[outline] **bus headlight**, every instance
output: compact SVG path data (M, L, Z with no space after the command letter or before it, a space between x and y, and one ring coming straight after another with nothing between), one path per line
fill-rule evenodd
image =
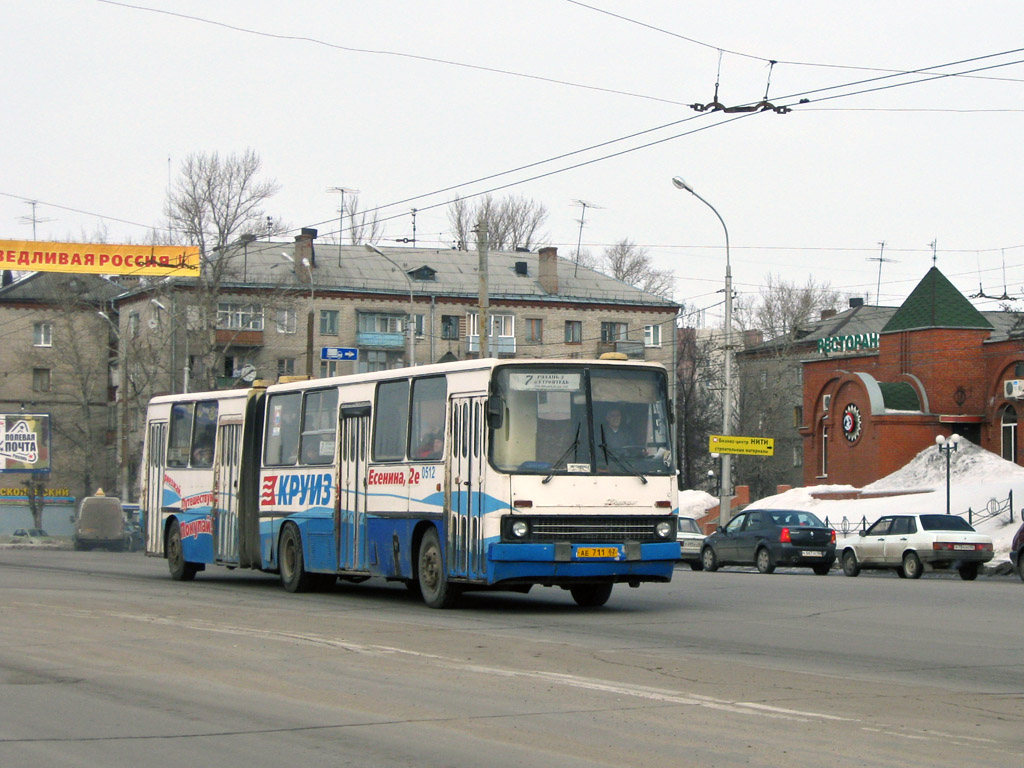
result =
M663 521L658 523L657 524L655 530L656 534L659 538L666 539L672 535L672 529L673 527L671 523L667 521Z
M512 523L511 527L511 531L514 536L518 538L525 538L529 532L529 526L525 521L519 520Z

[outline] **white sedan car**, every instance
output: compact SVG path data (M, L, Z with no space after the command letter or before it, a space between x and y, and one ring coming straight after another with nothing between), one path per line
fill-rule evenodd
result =
M866 530L838 540L836 550L845 575L855 577L863 569L894 569L901 578L919 579L924 571L955 568L963 580L976 579L982 564L994 558L993 545L990 537L976 532L970 524L961 517L946 514L885 515Z
M688 563L691 569L697 571L703 570L701 551L705 536L695 519L691 517L679 516L677 527L677 540L680 546L680 561Z

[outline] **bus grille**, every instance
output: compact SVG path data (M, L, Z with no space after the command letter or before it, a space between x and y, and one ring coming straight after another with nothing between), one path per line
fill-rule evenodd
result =
M658 522L666 521L673 522L672 516L551 516L516 516L505 516L502 528L505 541L527 541L616 542L629 541L652 542L666 540L657 536L655 529ZM512 536L508 528L513 522L522 520L529 525L529 534L525 539Z

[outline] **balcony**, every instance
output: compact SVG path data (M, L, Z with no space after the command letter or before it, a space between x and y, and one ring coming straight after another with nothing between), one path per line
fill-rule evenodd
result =
M368 347L383 349L403 349L407 343L405 334L401 333L371 332L358 332L356 339L357 346L361 348Z
M216 344L220 346L245 347L259 347L263 346L263 330L222 329L218 328L216 331Z
M515 337L507 336L502 336L496 337L492 335L488 341L488 352L490 356L513 355L516 353L516 342ZM466 352L469 354L478 354L480 348L478 335L466 336Z

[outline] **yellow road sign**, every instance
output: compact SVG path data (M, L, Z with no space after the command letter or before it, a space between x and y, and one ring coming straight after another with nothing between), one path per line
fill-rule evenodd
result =
M721 453L763 456L774 456L774 439L761 437L709 435L709 452L723 454Z

